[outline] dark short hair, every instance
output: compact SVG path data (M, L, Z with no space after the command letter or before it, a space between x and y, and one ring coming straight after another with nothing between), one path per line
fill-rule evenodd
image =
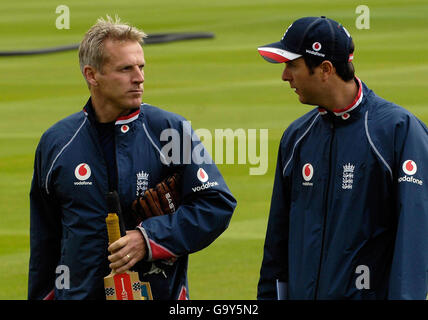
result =
M335 68L338 75L342 80L347 81L354 79L355 70L353 65L351 61L342 62L334 61L329 60ZM325 60L321 57L310 55L303 55L304 60L311 74L314 72L314 68L319 66ZM354 44L352 41L350 48L350 54L354 52Z

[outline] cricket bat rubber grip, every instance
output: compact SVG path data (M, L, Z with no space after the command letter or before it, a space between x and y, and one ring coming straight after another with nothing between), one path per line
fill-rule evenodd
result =
M107 230L108 234L109 244L111 244L117 240L121 237L119 223L119 219L117 214L115 213L108 213L108 215L106 218Z

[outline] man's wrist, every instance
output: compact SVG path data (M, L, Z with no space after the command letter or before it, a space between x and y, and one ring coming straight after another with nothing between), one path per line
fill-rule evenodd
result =
M146 232L144 228L140 226L137 226L136 229L140 231L143 237L145 244L146 247L145 254L141 260L150 261L152 256L151 251L150 243Z

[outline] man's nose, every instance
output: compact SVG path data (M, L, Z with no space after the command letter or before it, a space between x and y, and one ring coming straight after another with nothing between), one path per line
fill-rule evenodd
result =
M282 80L285 81L291 81L292 79L291 75L287 67L287 65L286 63L282 74Z
M135 72L134 73L134 82L143 83L144 81L144 70L143 70L138 67L137 67Z

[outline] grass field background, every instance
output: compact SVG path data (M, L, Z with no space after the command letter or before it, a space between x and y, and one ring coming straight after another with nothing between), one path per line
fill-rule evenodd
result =
M224 0L208 1L204 0L78 1L2 1L0 5L0 50L30 49L77 43L99 16L118 14L122 19L143 29L146 33L192 31L204 31L216 33L214 39L145 46L145 90L143 101L183 115L192 122L193 128L222 129L269 129L269 169L264 176L249 176L250 165L218 165L238 201L238 205L228 230L208 248L190 256L189 276L190 298L195 299L255 299L270 201L278 145L281 134L291 121L312 108L301 105L296 96L280 79L283 66L265 63L257 53L257 46L279 40L290 23L299 17L325 15L343 23L352 34L356 47L354 63L358 76L380 96L403 106L428 124L428 25L426 21L428 6L427 0L391 1L346 1ZM0 299L26 299L27 292L29 247L29 192L35 148L42 133L50 126L64 117L81 109L88 97L88 91L79 70L77 50L63 53L23 57L0 57ZM62 4L70 7L70 30L55 29L56 7ZM357 30L355 8L362 3L370 8L370 30Z

